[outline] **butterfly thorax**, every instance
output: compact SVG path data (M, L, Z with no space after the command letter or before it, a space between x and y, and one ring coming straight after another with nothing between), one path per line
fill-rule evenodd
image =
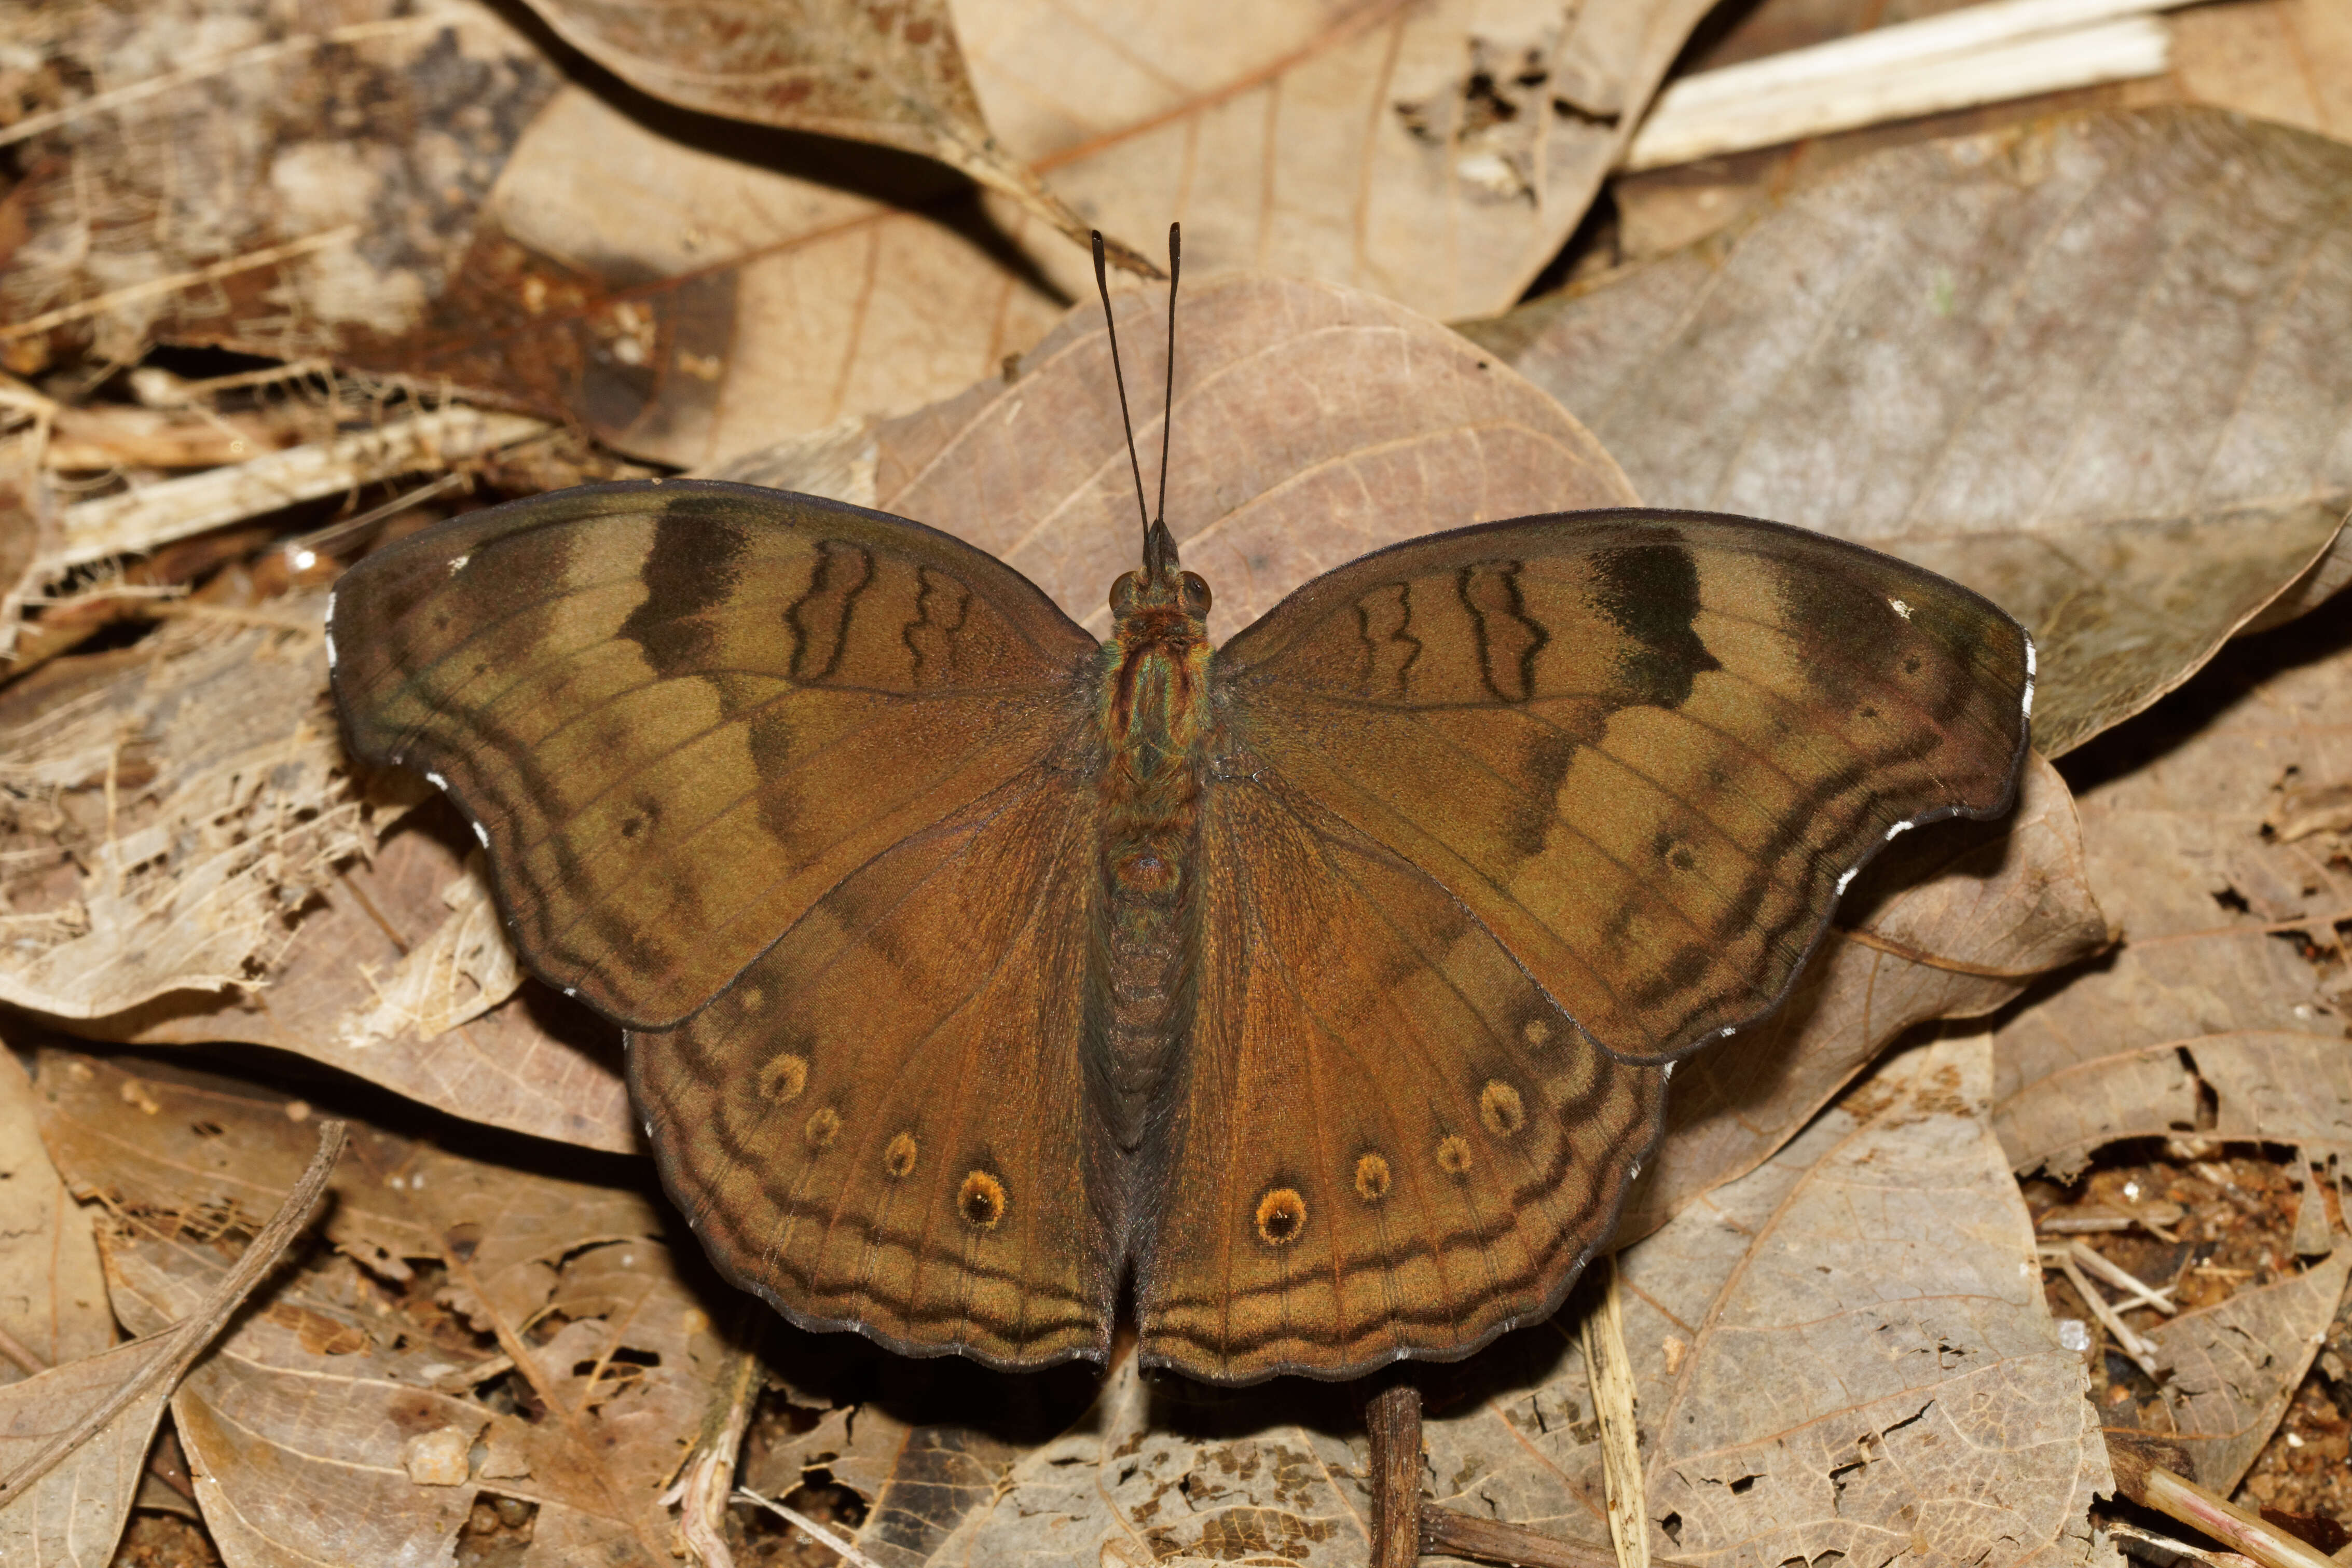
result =
M1105 950L1097 953L1108 1012L1097 1024L1108 1050L1112 1131L1117 1143L1130 1151L1141 1141L1143 1108L1152 1100L1174 1041L1188 1027L1197 913L1193 879L1200 795L1210 751L1208 587L1197 575L1181 570L1164 530L1156 525L1145 568L1121 577L1110 595L1118 623L1101 655L1099 707L1102 739L1100 879L1109 919L1105 924Z

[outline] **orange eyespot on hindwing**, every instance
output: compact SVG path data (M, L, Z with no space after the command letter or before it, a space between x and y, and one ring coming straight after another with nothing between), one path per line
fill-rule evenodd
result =
M894 1178L905 1178L915 1168L919 1152L918 1141L910 1132L901 1131L893 1137L884 1152L884 1166L888 1174Z
M1450 1134L1441 1139L1435 1146L1435 1160L1440 1168L1449 1174L1458 1176L1467 1173L1472 1164L1471 1150L1467 1141L1461 1136Z
M1525 1123L1526 1117L1523 1100L1517 1089L1509 1083L1498 1079L1487 1081L1479 1096L1480 1116L1486 1127L1497 1136L1507 1138L1515 1135Z
M804 1139L813 1150L821 1150L830 1145L837 1136L841 1129L842 1120L837 1112L830 1107L824 1107L813 1113L804 1126Z
M809 1065L805 1057L791 1053L782 1053L772 1058L760 1071L758 1083L762 1098L780 1103L790 1102L805 1089Z
M1387 1161L1378 1153L1365 1153L1357 1161L1354 1174L1354 1186L1360 1196L1368 1204L1376 1204L1385 1196L1391 1185L1391 1170Z
M1255 1226L1259 1237L1269 1245L1283 1246L1296 1239L1305 1227L1306 1207L1303 1198L1294 1188L1282 1187L1270 1190L1261 1199L1255 1210Z
M965 1176L956 1197L957 1212L967 1225L977 1230L992 1230L1003 1216L1007 1204L1005 1190L997 1177L985 1170L974 1169Z

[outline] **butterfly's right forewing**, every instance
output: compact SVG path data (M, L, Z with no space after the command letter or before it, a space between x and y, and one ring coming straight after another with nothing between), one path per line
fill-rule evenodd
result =
M701 1005L844 877L877 854L1037 764L1075 722L1072 680L1097 646L1025 579L980 551L899 518L752 487L676 481L583 488L476 513L377 552L339 583L329 627L345 733L362 759L420 769L454 795L482 837L515 943L536 973L635 1026L667 1026Z

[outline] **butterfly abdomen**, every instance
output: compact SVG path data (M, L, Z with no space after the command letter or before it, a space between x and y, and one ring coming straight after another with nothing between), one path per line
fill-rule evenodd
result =
M1100 702L1102 752L1099 873L1108 913L1097 951L1091 954L1092 1037L1099 1043L1097 1079L1111 1146L1120 1164L1145 1142L1145 1116L1169 1066L1172 1045L1189 1027L1198 942L1195 889L1200 797L1208 756L1207 646L1203 617L1171 604L1130 608L1102 653Z

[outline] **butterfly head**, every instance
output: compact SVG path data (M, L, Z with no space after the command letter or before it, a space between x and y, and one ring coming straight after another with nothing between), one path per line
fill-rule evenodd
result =
M1163 521L1153 521L1145 531L1144 565L1116 579L1109 595L1109 606L1122 623L1138 615L1163 616L1171 610L1196 623L1205 623L1212 603L1212 593L1205 579L1181 567L1176 545Z

